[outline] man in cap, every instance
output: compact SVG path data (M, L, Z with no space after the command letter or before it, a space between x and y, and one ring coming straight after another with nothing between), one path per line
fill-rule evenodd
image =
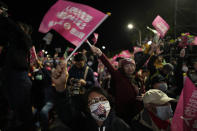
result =
M137 130L139 131L143 130L150 131L170 131L170 122L171 118L173 115L173 113L170 102L175 101L177 101L176 100L167 96L163 91L156 89L149 89L151 90L147 91L143 97L144 109L138 116L138 122L133 123L133 130Z
M70 85L75 84L75 81L78 83L79 87L82 87L87 89L88 88L94 85L94 75L93 71L90 67L86 65L86 60L87 60L85 55L82 53L80 52L74 56L74 65L70 68L69 72L69 76L68 80ZM77 79L78 81L76 81Z
M69 73L68 82L68 89L70 92L72 101L72 105L71 106L77 109L78 109L79 112L84 112L85 110L84 104L82 100L83 100L84 93L85 93L88 88L92 87L95 83L94 79L94 75L93 71L90 67L86 65L86 57L83 53L79 52L74 56L74 59L73 63L74 63L70 69L68 73ZM75 115L77 115L76 113Z

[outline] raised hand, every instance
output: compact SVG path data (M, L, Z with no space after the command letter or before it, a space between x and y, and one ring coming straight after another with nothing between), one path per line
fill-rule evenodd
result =
M154 43L153 42L150 46L150 49L148 53L151 55L156 51L157 47L158 46Z
M93 45L92 44L91 49L92 51L95 55L100 56L102 55L102 51L98 48Z
M158 47L155 52L156 55L159 55L164 52L160 50L160 47Z
M56 90L56 91L61 92L63 92L64 91L66 87L67 81L69 75L67 69L67 64L63 62L61 62L56 68L52 70L52 81L55 86Z

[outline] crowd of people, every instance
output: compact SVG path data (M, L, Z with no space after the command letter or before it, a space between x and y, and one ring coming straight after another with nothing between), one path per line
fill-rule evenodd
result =
M171 121L179 99L183 86L185 76L188 76L195 85L197 85L197 55L188 64L187 52L185 48L177 47L179 52L174 61L165 57L166 53L163 47L165 43L162 44L154 42L144 51L140 51L141 55L137 59L137 54L131 52L132 56L127 58L119 57L116 60L117 65L114 65L110 58L107 57L100 49L95 46L90 46L90 50L75 53L68 62L65 62L65 58L56 54L54 57L40 56L34 62L30 62L30 49L34 46L31 37L32 30L27 24L20 22L16 22L9 18L7 12L8 7L2 2L0 2L0 131L70 131L170 131Z

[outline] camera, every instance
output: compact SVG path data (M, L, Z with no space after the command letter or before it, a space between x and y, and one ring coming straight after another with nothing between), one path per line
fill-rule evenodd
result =
M72 78L71 80L70 78L70 91L72 95L79 95L80 93L80 88L79 79Z

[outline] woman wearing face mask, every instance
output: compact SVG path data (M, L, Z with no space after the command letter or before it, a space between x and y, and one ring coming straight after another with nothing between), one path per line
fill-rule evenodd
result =
M130 127L122 120L116 116L110 104L110 100L107 94L102 88L94 87L89 89L86 93L84 97L84 103L86 106L86 112L81 112L79 109L75 108L76 106L72 104L72 101L68 95L69 95L66 89L66 84L68 76L67 69L65 68L66 64L60 64L62 65L58 65L56 69L52 71L52 79L56 89L56 99L55 106L58 116L64 124L65 124L73 131L129 131Z
M110 104L110 100L108 94L101 88L98 87L94 87L88 91L85 96L85 101L87 109L87 117L85 131L126 131L130 130L129 126L121 119L116 116L114 111Z

